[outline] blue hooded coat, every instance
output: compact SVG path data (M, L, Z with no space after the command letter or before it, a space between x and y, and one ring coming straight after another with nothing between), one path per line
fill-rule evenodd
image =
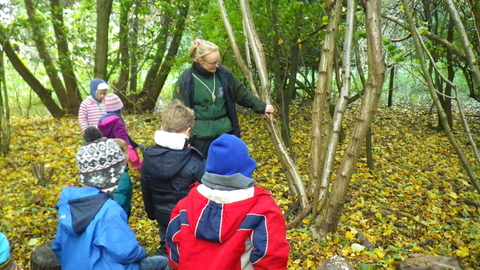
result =
M100 192L96 187L65 187L62 191L57 205L58 211L58 225L55 239L52 245L52 249L61 263L63 270L85 269L98 270L102 269L121 270L139 270L139 262L146 257L146 252L139 244L134 233L128 225L125 211L113 200L108 198L108 194Z

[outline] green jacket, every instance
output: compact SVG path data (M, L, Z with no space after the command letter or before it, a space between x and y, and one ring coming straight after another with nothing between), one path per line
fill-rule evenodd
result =
M245 88L241 82L233 76L227 68L221 65L219 65L215 74L220 81L223 89L223 97L225 104L226 114L231 124L232 128L231 132L228 132L240 137L240 130L236 108L236 104L251 109L255 112L261 114L265 113L266 103L261 100ZM185 105L195 110L194 97L195 93L193 77L192 74L192 68L190 67L184 71L177 81L173 94L173 98L181 100ZM208 125L213 123L217 123L220 125L225 125L222 119L222 115L213 115L209 120L195 119L195 126L200 125L197 130L202 130L201 125ZM200 139L213 139L203 137L202 134L195 134L192 131L192 136L196 136ZM219 134L215 134L214 138L222 134ZM216 89L218 94L218 89Z

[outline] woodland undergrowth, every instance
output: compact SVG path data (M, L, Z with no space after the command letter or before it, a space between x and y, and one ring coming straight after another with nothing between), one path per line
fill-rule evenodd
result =
M480 196L470 184L468 178L448 140L443 133L431 128L430 123L437 124L426 108L403 105L391 108L379 107L372 127L374 170L368 168L364 152L362 154L352 179L348 198L338 228L322 241L313 240L309 233L309 225L313 217L305 218L298 228L289 230L287 235L291 248L289 260L289 269L315 269L326 259L336 255L341 255L351 260L357 269L393 269L411 253L455 256L463 269L480 269ZM25 269L29 269L29 260L32 249L55 236L56 220L55 204L63 186L78 185L75 158L76 152L83 142L76 118L55 119L47 117L12 118L13 132L10 154L6 157L0 157L0 209L1 215L0 230L6 234L11 242L13 258ZM240 115L242 135L258 165L254 177L260 185L270 190L284 212L294 203L273 146L260 116L241 108ZM291 117L292 155L303 178L307 180L309 167L310 119L311 113L309 103L293 108ZM150 255L154 254L158 240L156 223L149 220L143 210L138 171L131 171L134 183L133 212L130 223L138 239ZM153 133L161 125L160 116L155 114L137 115L124 115L131 136L137 142L144 145L153 145ZM39 182L32 174L32 163L45 165L45 172L53 171L51 177ZM471 157L471 152L459 120L454 122L454 127L462 145ZM360 242L356 236L359 232L373 248L361 250L355 244ZM348 110L344 124L347 134L352 126L353 110ZM478 117L468 116L474 134L480 127L480 121ZM347 142L343 142L337 152L340 156ZM476 174L480 175L479 167L475 167Z

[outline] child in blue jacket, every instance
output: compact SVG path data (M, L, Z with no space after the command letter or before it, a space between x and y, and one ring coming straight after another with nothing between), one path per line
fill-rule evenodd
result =
M116 270L170 270L167 258L160 256L146 258L146 252L139 244L134 233L127 223L127 215L120 205L109 197L108 192L113 192L125 169L126 162L124 154L118 144L110 139L102 138L91 141L86 128L86 135L87 144L83 145L77 153L76 158L80 176L80 182L85 186L79 187L64 187L60 195L60 199L56 206L58 210L58 225L55 238L52 246L52 250L61 264L62 270L74 270L78 269L101 270L107 269Z

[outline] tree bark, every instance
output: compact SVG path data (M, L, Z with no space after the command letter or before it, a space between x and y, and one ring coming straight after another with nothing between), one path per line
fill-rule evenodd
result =
M120 65L120 70L118 79L116 83L115 83L117 91L122 94L120 96L126 106L128 104L126 99L129 80L130 70L130 50L129 46L130 24L128 19L130 15L130 11L133 3L133 1L121 1L120 6L119 42L118 59L117 61Z
M60 4L60 0L50 0L51 12L52 10L53 23L55 34L59 58L58 64L59 63L66 89L68 107L66 108L68 112L73 115L78 115L79 108L80 104L82 98L78 88L76 76L73 69L73 65L71 61L71 56L64 27L63 10Z
M4 158L7 156L10 148L11 134L10 114L8 94L6 83L4 57L3 48L0 52L0 151Z
M322 170L325 169L325 155L327 151L327 142L331 136L331 127L328 120L330 103L332 92L332 81L333 65L338 27L340 22L342 10L342 1L336 0L329 8L329 20L324 41L321 52L322 52L318 70L318 80L312 107L311 157L310 174L309 180L310 188L314 193L314 199L313 204L315 205L326 196L327 187L328 183L322 183ZM312 209L315 211L315 207Z
M480 95L480 70L478 66L477 58L474 53L472 49L472 45L468 38L465 28L461 20L457 10L452 0L445 0L444 2L447 9L449 13L453 20L456 30L463 48L465 51L466 59L472 73L472 77L474 82L474 87L476 95Z
M175 24L177 26L173 29L169 28L171 26L165 25L165 27L169 34L173 32L167 52L162 62L163 53L162 55L158 54L155 59L155 65L158 65L157 72L152 69L146 79L142 92L139 96L139 99L143 100L141 107L142 110L153 110L155 107L156 101L161 92L173 64L173 61L178 51L185 27L186 20L188 15L189 2L185 0L184 4L179 4L178 7ZM161 53L164 51L157 51L157 53Z
M18 56L14 51L10 43L5 39L4 29L0 27L0 42L3 46L4 51L10 61L12 65L23 79L33 90L37 94L40 99L52 116L56 118L60 118L64 116L64 112L57 104L52 97L52 91L44 87L41 82L37 79L23 63Z
M384 57L382 49L381 28L380 20L381 0L370 0L365 2L367 45L368 65L369 69L367 83L365 91L365 96L361 105L355 126L341 162L335 181L334 181L331 194L327 200L326 205L315 219L312 228L312 235L316 238L323 238L332 230L336 227L340 219L343 209L351 178L362 147L369 129L381 95L381 91L385 76L385 70Z
M291 191L298 199L302 208L302 212L299 216L307 214L311 210L308 200L307 194L304 188L302 180L293 161L290 157L281 137L280 131L273 115L265 122L269 131L281 163L286 172L287 178ZM266 71L265 57L263 53L263 48L258 38L252 19L248 1L242 0L240 2L242 16L247 34L247 38L249 42L259 74L262 88L261 92L263 99L267 104L270 103L270 94L269 83ZM222 0L217 0L225 27L231 43L237 62L244 73L249 83L251 89L258 97L259 95L252 72L247 68L238 48L234 34L227 16L225 8Z
M95 61L94 70L94 77L103 79L108 81L107 74L107 69L109 49L108 41L109 39L109 29L110 15L111 13L113 0L97 0L97 18L96 41L95 55L94 57Z
M32 33L35 44L40 57L42 59L45 70L49 77L50 82L57 96L62 108L67 109L69 108L69 103L65 88L59 76L53 60L48 51L45 41L45 37L44 32L36 18L36 10L34 4L31 0L25 0L25 4L28 16L28 19L33 29Z

